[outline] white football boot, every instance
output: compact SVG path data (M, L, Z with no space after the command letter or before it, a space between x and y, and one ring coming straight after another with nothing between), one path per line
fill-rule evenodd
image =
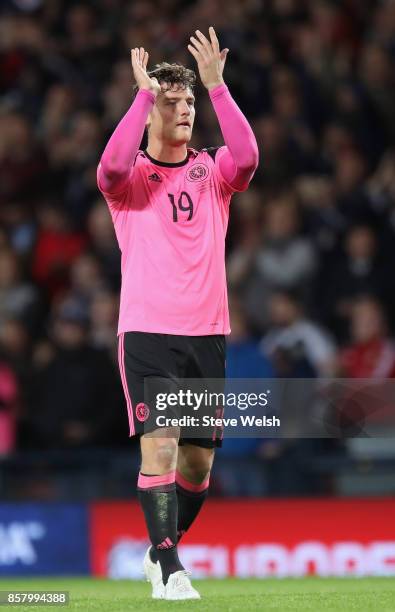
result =
M143 560L143 568L144 572L147 582L151 582L152 588L152 599L164 599L165 595L165 587L162 580L162 575L161 568L159 562L154 563L150 557L150 550L151 546L149 546Z
M180 570L169 575L168 581L165 587L165 594L164 599L169 600L176 600L199 599L201 598L197 590L193 588L189 578L190 573L185 570Z

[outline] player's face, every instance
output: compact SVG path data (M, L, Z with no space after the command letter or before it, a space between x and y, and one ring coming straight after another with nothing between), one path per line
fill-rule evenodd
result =
M154 137L161 141L174 145L178 145L188 143L191 138L195 115L195 110L194 105L195 99L192 92L189 88L183 89L176 85L170 88L167 84L162 84L162 91L158 96L155 104L151 112L148 120L149 128L149 137Z

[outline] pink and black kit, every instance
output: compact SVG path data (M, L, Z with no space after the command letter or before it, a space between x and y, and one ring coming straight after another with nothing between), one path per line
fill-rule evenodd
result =
M226 85L220 85L209 92L226 145L215 149L188 149L186 159L177 163L166 163L154 159L145 151L139 150L146 120L156 98L150 91L141 90L109 141L98 168L98 185L106 200L111 214L122 255L122 284L118 333L119 339L119 365L129 416L130 435L146 433L144 424L151 409L144 397L144 379L151 377L168 378L170 390L178 378L198 378L223 379L225 367L225 336L230 333L225 266L225 240L228 222L230 202L233 193L247 188L257 166L258 154L256 142L250 126L231 96ZM111 193L107 178L112 172L103 172L107 165L114 169L114 159L121 169L127 169L124 182L117 193ZM205 447L220 446L221 432L213 432L213 437L188 441Z

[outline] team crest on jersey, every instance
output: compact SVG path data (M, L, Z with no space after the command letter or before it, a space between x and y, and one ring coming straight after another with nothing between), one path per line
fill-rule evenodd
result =
M198 163L191 166L187 173L187 179L193 182L197 182L205 180L209 174L209 170L206 164Z
M150 413L150 409L147 405L143 403L138 403L135 410L136 416L136 418L141 422L145 422L148 418Z

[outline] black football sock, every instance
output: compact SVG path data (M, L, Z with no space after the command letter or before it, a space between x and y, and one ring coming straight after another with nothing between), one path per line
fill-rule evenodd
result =
M177 470L176 475L176 488L178 503L178 512L177 535L179 541L184 534L190 527L199 513L208 495L209 477L201 484L197 485L192 483L185 479L181 473Z
M196 485L187 481L177 470L176 475L176 488L178 504L177 540L178 542L184 534L190 527L196 518L200 511L202 506L208 495L209 477L200 485ZM150 552L150 557L153 562L157 562L158 559L157 552L152 546Z
M177 548L177 496L175 482L175 471L162 476L139 474L138 485L138 496L143 510L152 548L155 552L161 566L163 583L166 584L170 574L180 570L184 569L178 557Z

